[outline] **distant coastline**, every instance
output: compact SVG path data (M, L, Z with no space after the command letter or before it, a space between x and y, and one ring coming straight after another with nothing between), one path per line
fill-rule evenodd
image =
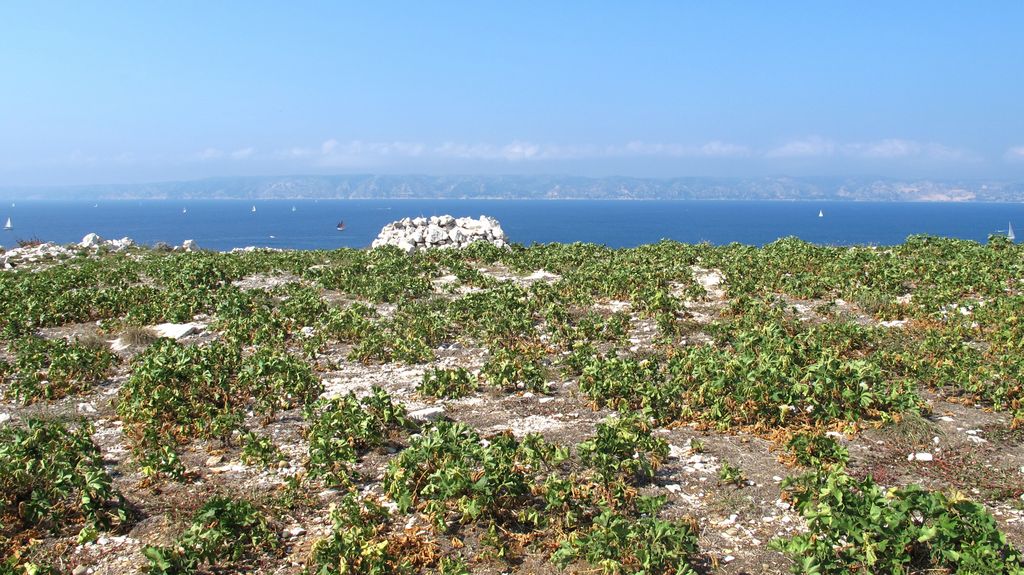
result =
M1001 180L958 180L926 179L908 180L864 177L828 178L765 177L759 178L663 178L547 176L494 176L362 175L300 176L214 178L186 181L127 184L65 186L0 186L0 200L215 200L411 199L464 200L773 200L955 202L1024 202L1024 182Z

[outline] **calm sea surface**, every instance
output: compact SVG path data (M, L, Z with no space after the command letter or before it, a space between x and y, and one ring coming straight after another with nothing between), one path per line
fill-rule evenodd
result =
M477 217L483 213L498 218L511 241L526 244L537 242L592 242L620 248L669 239L685 242L740 243L762 245L786 236L796 236L811 242L836 245L900 243L911 234L932 234L984 241L990 233L1007 230L1008 221L1017 224L1017 233L1024 233L1024 204L966 203L896 203L729 201L565 201L403 200L123 201L79 202L29 201L0 204L0 223L10 216L14 230L0 232L0 245L11 247L19 239L37 238L60 243L76 242L91 231L107 238L130 237L141 243L167 242L175 245L192 238L203 248L222 250L250 246L302 249L326 249L368 246L384 224L400 218L446 214ZM337 221L344 220L347 228L341 233L336 230Z

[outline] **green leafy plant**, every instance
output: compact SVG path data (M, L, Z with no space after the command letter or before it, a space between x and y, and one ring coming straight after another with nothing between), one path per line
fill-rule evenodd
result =
M982 506L956 494L952 496L914 486L898 489L884 490L874 484L870 478L860 481L842 473L824 473L820 472L784 481L784 488L797 509L808 522L808 533L773 541L772 546L794 558L793 572L831 574L858 572L901 574L937 570L959 573L1016 574L1024 572L1021 553L1009 544L992 517Z
M669 521L658 519L657 512L665 503L665 498L643 497L636 502L640 517L634 517L609 508L603 509L588 530L571 535L563 541L552 556L552 561L563 568L574 560L582 559L609 575L628 573L660 575L696 575L691 563L698 551L698 532L693 522L683 521Z
M314 572L320 575L381 575L413 573L413 566L411 561L395 554L386 536L389 517L386 509L373 501L361 500L353 492L349 492L337 503L332 505L330 516L332 524L331 535L314 543L306 572Z
M307 417L312 423L308 433L309 449L308 469L311 476L324 478L330 481L343 482L347 479L351 464L355 463L360 453L372 448L386 445L398 433L416 427L409 419L403 405L394 403L389 395L381 388L374 387L369 395L360 399L351 393L343 397L319 401L308 410Z
M73 429L60 422L29 419L24 427L7 425L0 428L0 513L4 518L0 531L0 551L4 540L25 529L42 528L58 534L73 526L81 526L81 535L125 523L130 517L122 495L113 487L111 479L104 467L101 452L91 438L93 427L83 420Z
M739 487L746 485L746 478L744 473L741 468L723 461L720 467L718 476L720 481L723 483Z
M539 355L534 351L506 348L499 348L492 351L482 368L481 377L491 385L497 388L508 391L523 390L542 392L548 390L544 375L544 371Z
M304 361L283 351L268 347L260 347L251 355L242 360L237 379L237 385L245 389L253 399L253 408L257 413L272 414L278 410L310 404L322 393L322 386L310 366Z
M510 434L497 435L483 442L481 437L465 424L442 422L436 424L420 436L412 438L410 445L389 463L384 480L384 488L404 513L416 508L430 516L438 526L445 526L449 521L470 522L480 519L505 524L539 522L539 518L526 503L531 500L532 469L541 464L554 462L564 458L566 454L543 441L539 436L529 436L520 442Z
M437 398L456 399L471 394L476 388L475 379L466 368L457 367L449 369L436 368L425 371L421 382L417 389L420 393Z
M185 575L198 572L203 563L220 566L250 560L258 554L272 551L278 548L279 543L276 535L261 511L248 501L216 496L210 499L195 513L190 524L172 546L147 546L142 551L149 563L149 575Z
M792 436L786 444L787 449L791 452L797 463L804 466L819 469L831 467L844 467L849 459L849 453L847 449L833 438L827 435L807 433L799 433Z
M13 377L7 394L28 403L43 399L57 399L73 393L80 393L88 390L108 376L115 361L115 357L108 348L85 344L78 340L69 342L62 339L48 340L34 335L16 340L12 345L15 359L12 369Z
M274 443L272 438L251 432L246 432L242 438L242 443L241 460L248 465L259 465L264 467L268 467L285 459L284 455Z
M651 425L648 419L637 414L606 419L598 424L595 437L579 444L577 450L582 463L593 468L600 482L606 486L618 485L618 479L630 483L649 480L659 465L667 458L669 451L668 443L663 439L654 437L651 433Z

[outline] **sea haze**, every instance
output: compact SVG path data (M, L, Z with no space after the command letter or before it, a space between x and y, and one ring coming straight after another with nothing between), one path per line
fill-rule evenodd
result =
M0 222L10 216L14 230L0 232L0 244L11 248L17 240L34 238L61 243L75 242L91 231L108 238L128 236L143 244L162 242L177 245L192 238L203 248L221 250L250 246L298 249L332 249L342 247L366 248L384 225L399 218L448 214L459 217L486 214L499 219L511 242L526 244L537 242L590 242L616 247L627 247L669 239L684 242L767 244L781 237L796 236L810 242L836 245L867 244L884 245L901 243L911 234L927 234L985 241L989 234L1006 230L1011 221L1024 233L1024 205L1008 203L841 202L837 201L587 201L530 200L274 200L252 201L215 200L161 201L21 201L0 206ZM343 219L346 230L339 232L335 227Z

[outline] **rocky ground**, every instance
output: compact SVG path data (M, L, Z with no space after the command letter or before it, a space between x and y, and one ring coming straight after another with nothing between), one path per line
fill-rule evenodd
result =
M227 493L260 499L285 493L289 478L303 473L307 448L304 437L307 424L298 410L280 412L267 422L253 420L253 426L270 435L288 459L271 470L242 464L238 446L196 441L181 454L194 482L146 482L131 459L114 404L130 362L143 347L112 339L109 343L122 360L117 374L88 394L26 405L6 400L0 403L0 425L16 425L30 417L85 418L95 423L96 439L115 484L142 518L126 532L106 535L82 546L66 539L50 541L47 554L61 571L77 575L139 572L147 565L141 553L143 545L170 544L193 509L212 493ZM777 445L762 437L738 431L724 433L690 424L655 431L670 444L670 456L646 491L669 496L669 516L695 516L700 528L703 572L735 575L789 572L790 561L766 546L770 540L805 530L804 521L781 496L780 482L799 471L784 464ZM955 489L987 504L1011 542L1024 546L1024 449L1008 415L927 395L932 415L851 435L837 435L850 451L851 475L870 475L889 486L917 483L939 489ZM350 346L335 344L317 364L325 395L364 394L377 385L405 404L413 418L426 421L444 418L464 422L486 434L510 429L516 436L537 431L558 444L574 445L593 435L595 424L611 412L593 409L573 380L550 380L548 393L507 393L484 389L460 400L436 401L416 393L425 368L461 366L477 373L485 360L486 350L454 344L437 349L434 363L365 365L347 359ZM256 573L300 573L314 541L328 533L327 507L340 496L336 489L302 494L313 502L305 514L286 518L279 526L285 545L280 557L256 566ZM700 327L716 319L727 303L721 271L697 267L694 275L710 296L703 300L685 302L696 326L684 341L696 343L711 339ZM649 347L658 329L625 301L608 300L597 303L597 310L632 312L630 340L633 352ZM163 335L187 342L201 342L219 337L203 316L189 324L152 326ZM474 573L558 573L538 555L528 555L518 566L486 561L473 565ZM373 453L360 463L367 492L378 492L384 466L394 449ZM523 283L556 281L559 277L543 270L521 275L499 267L482 270L496 280ZM235 283L246 290L267 290L298 279L282 273L249 277ZM104 337L94 324L79 324L44 330L46 338L74 335ZM818 308L828 302L792 299L788 301L805 322L819 321ZM745 478L739 485L724 484L718 477L723 461L740 468ZM851 303L830 302L861 322L878 323ZM8 252L7 259L25 264L36 263L35 256ZM426 522L413 516L406 530L427 529ZM439 293L445 291L445 276L435 282ZM385 315L392 309L382 304L378 310ZM46 256L60 258L63 254L46 252ZM902 330L900 321L887 326Z

